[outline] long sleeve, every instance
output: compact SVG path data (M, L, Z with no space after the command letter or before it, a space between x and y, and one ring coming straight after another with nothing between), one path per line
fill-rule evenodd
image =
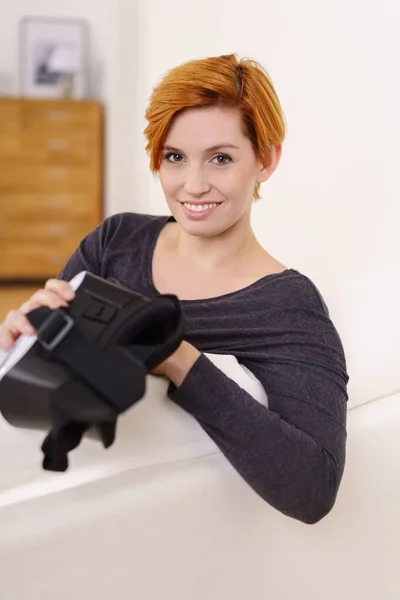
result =
M68 281L82 270L86 270L99 276L148 295L154 294L154 290L148 289L146 274L144 270L149 252L149 246L153 243L153 237L167 220L169 217L157 217L133 213L117 213L107 218L84 237L57 277Z
M335 502L345 464L346 429L347 375L343 366L344 358L333 326L325 319L327 328L323 334L301 328L301 337L292 330L289 335L282 323L282 337L286 335L286 341L281 346L277 340L271 359L263 361L241 360L259 379L268 395L268 408L260 404L202 355L189 372L179 388L170 387L170 398L195 418L246 482L266 501L284 514L309 524L317 523L331 510Z
M58 273L57 278L62 280L69 281L81 271L88 271L95 274L100 275L101 269L102 256L101 241L101 236L102 226L99 226L89 233L80 243L60 272Z
M266 276L242 290L214 298L181 302L186 322L185 339L201 352L233 355L256 376L268 395L268 407L263 406L227 377L202 354L178 388L170 387L170 398L193 416L216 443L233 466L256 492L271 505L283 513L306 523L315 523L324 517L334 506L345 464L347 392L348 378L344 353L340 338L329 316L328 309L314 284L297 270L289 269L283 273ZM81 270L87 270L150 297L158 294L152 282L152 254L160 231L169 218L126 213L120 213L107 219L84 239L59 275L68 281Z

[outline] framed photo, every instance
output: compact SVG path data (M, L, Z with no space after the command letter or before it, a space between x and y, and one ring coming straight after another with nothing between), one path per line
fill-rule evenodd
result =
M38 98L66 98L81 99L87 97L87 28L85 22L78 20L71 20L27 17L20 21L20 92L22 96Z

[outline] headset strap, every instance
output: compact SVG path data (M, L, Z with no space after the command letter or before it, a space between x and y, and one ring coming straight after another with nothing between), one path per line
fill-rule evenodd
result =
M74 320L62 309L51 310L45 307L41 307L29 313L27 317L37 331L37 341L43 350L46 357L50 357L59 361L68 367L81 378L95 391L118 413L122 413L143 396L145 392L145 381L146 371L144 365L133 356L122 353L115 354L115 350L103 349L85 337L75 325Z

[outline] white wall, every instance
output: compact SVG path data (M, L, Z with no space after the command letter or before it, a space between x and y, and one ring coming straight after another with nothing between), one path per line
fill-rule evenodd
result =
M106 114L106 195L106 213L118 210L119 195L118 156L119 140L123 127L118 119L121 114L119 107L119 64L117 6L117 0L103 0L99 2L87 0L14 0L7 2L3 0L1 4L0 31L1 50L0 55L0 95L15 96L20 92L19 71L19 20L28 16L58 18L76 18L85 20L89 29L90 43L89 55L90 75L90 92L91 96L104 102Z
M93 93L105 102L107 119L106 214L127 210L161 213L166 210L159 184L150 173L144 147L144 113L151 90L165 71L182 62L193 58L231 52L257 59L266 67L272 77L283 105L288 125L288 135L281 164L272 179L262 187L263 198L254 208L254 226L261 242L282 261L311 275L322 287L388 261L400 263L398 232L400 217L398 166L398 140L400 136L398 68L395 62L400 53L397 30L400 14L399 0L302 0L249 0L244 4L238 0L203 0L199 3L182 0L146 0L104 0L100 3L88 0L15 0L2 6L0 25L0 93L17 93L18 44L17 24L20 17L30 15L77 17L88 19L91 31L91 62L94 73Z
M397 34L400 12L399 0L302 0L248 0L245 4L238 0L203 0L199 4L185 0L149 0L140 4L136 14L137 36L132 36L131 23L121 9L119 31L124 36L123 53L125 57L136 56L135 86L126 78L128 97L135 95L135 114L126 126L134 163L132 207L144 211L163 213L165 207L160 187L149 173L142 132L145 125L143 114L152 88L164 72L179 63L194 58L231 52L257 59L267 68L274 82L284 108L288 125L288 135L281 164L272 179L263 186L263 199L254 207L254 225L259 238L268 249L289 265L302 270L313 276L322 287L384 262L395 261L399 270L400 185L398 175L398 141L400 136L398 58L400 50Z

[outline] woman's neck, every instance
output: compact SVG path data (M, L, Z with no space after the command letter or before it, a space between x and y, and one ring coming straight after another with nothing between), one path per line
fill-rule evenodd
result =
M224 269L235 268L240 262L264 251L258 242L249 224L246 226L237 224L228 230L218 235L210 237L203 237L190 235L181 228L179 228L175 240L175 251L180 258L191 262L194 268L204 272Z

